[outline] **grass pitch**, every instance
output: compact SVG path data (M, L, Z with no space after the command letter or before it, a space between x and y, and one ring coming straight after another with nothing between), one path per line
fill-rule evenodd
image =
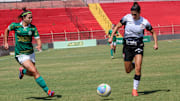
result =
M78 48L70 49L52 50L52 49L36 54L36 65L41 75L45 80L49 88L54 90L56 94L55 97L47 97L47 96L40 87L36 84L35 80L31 77L26 76L21 80L18 79L18 72L19 64L15 60L13 56L0 57L0 101L40 101L44 100L57 101L180 101L180 40L171 40L167 41L159 41L159 50L153 50L153 42L149 43L145 43L145 49L143 62L142 69L142 76L138 92L139 92L139 97L132 97L131 93L133 85L134 70L130 74L126 74L123 63L122 52L122 45L117 45L117 52L115 55L115 59L111 59L110 54L110 46L106 45L102 45L94 47ZM110 85L112 90L112 94L108 97L101 97L96 94L96 90L97 86L102 83L106 83Z

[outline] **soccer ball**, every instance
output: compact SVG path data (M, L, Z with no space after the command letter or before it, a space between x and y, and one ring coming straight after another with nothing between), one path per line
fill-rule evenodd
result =
M97 88L97 93L99 96L106 97L110 95L111 93L111 87L107 84L104 83L100 84Z

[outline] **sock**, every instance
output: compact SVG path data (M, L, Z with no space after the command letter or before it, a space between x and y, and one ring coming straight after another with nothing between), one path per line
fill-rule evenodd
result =
M134 76L133 89L136 89L137 91L140 81L140 79L141 75L136 75Z
M27 70L28 69L23 69L22 72L24 74L26 74Z
M138 90L136 89L138 89L139 83L141 81L137 80L134 79L133 88L134 89Z
M47 93L49 89L46 85L46 84L43 78L40 76L40 77L36 79L37 84Z
M113 56L113 49L111 49L111 56Z
M114 53L116 53L116 49L114 49Z

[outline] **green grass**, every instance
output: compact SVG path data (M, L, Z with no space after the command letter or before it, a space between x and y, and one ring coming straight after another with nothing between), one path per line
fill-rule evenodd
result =
M49 88L55 90L56 96L51 98L47 97L41 88L36 84L35 80L31 77L26 76L21 80L18 79L18 71L19 65L12 56L0 57L0 101L39 101L43 100L58 101L180 101L180 40L173 40L169 41L159 41L159 50L153 50L153 42L149 43L145 43L145 49L143 62L142 69L142 76L139 88L139 97L132 97L131 94L133 82L134 71L129 74L126 74L124 68L122 54L122 45L118 45L117 49L117 53L115 55L115 59L110 59L110 47L107 45L100 45L95 47L79 48L72 49L52 50L52 49L36 54L36 65L41 75L45 80ZM108 97L101 97L96 94L96 90L97 86L102 83L106 83L110 85L112 89L112 94Z

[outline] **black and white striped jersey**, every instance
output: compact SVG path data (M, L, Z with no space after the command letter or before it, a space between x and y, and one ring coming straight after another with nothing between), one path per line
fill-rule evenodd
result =
M146 30L150 31L152 30L152 26L151 25L148 21L148 20L142 17L141 16L139 20L134 20L132 15L130 14L128 14L126 15L120 20L121 24L125 26L124 38L132 37L141 38L144 36L144 29L148 29Z

